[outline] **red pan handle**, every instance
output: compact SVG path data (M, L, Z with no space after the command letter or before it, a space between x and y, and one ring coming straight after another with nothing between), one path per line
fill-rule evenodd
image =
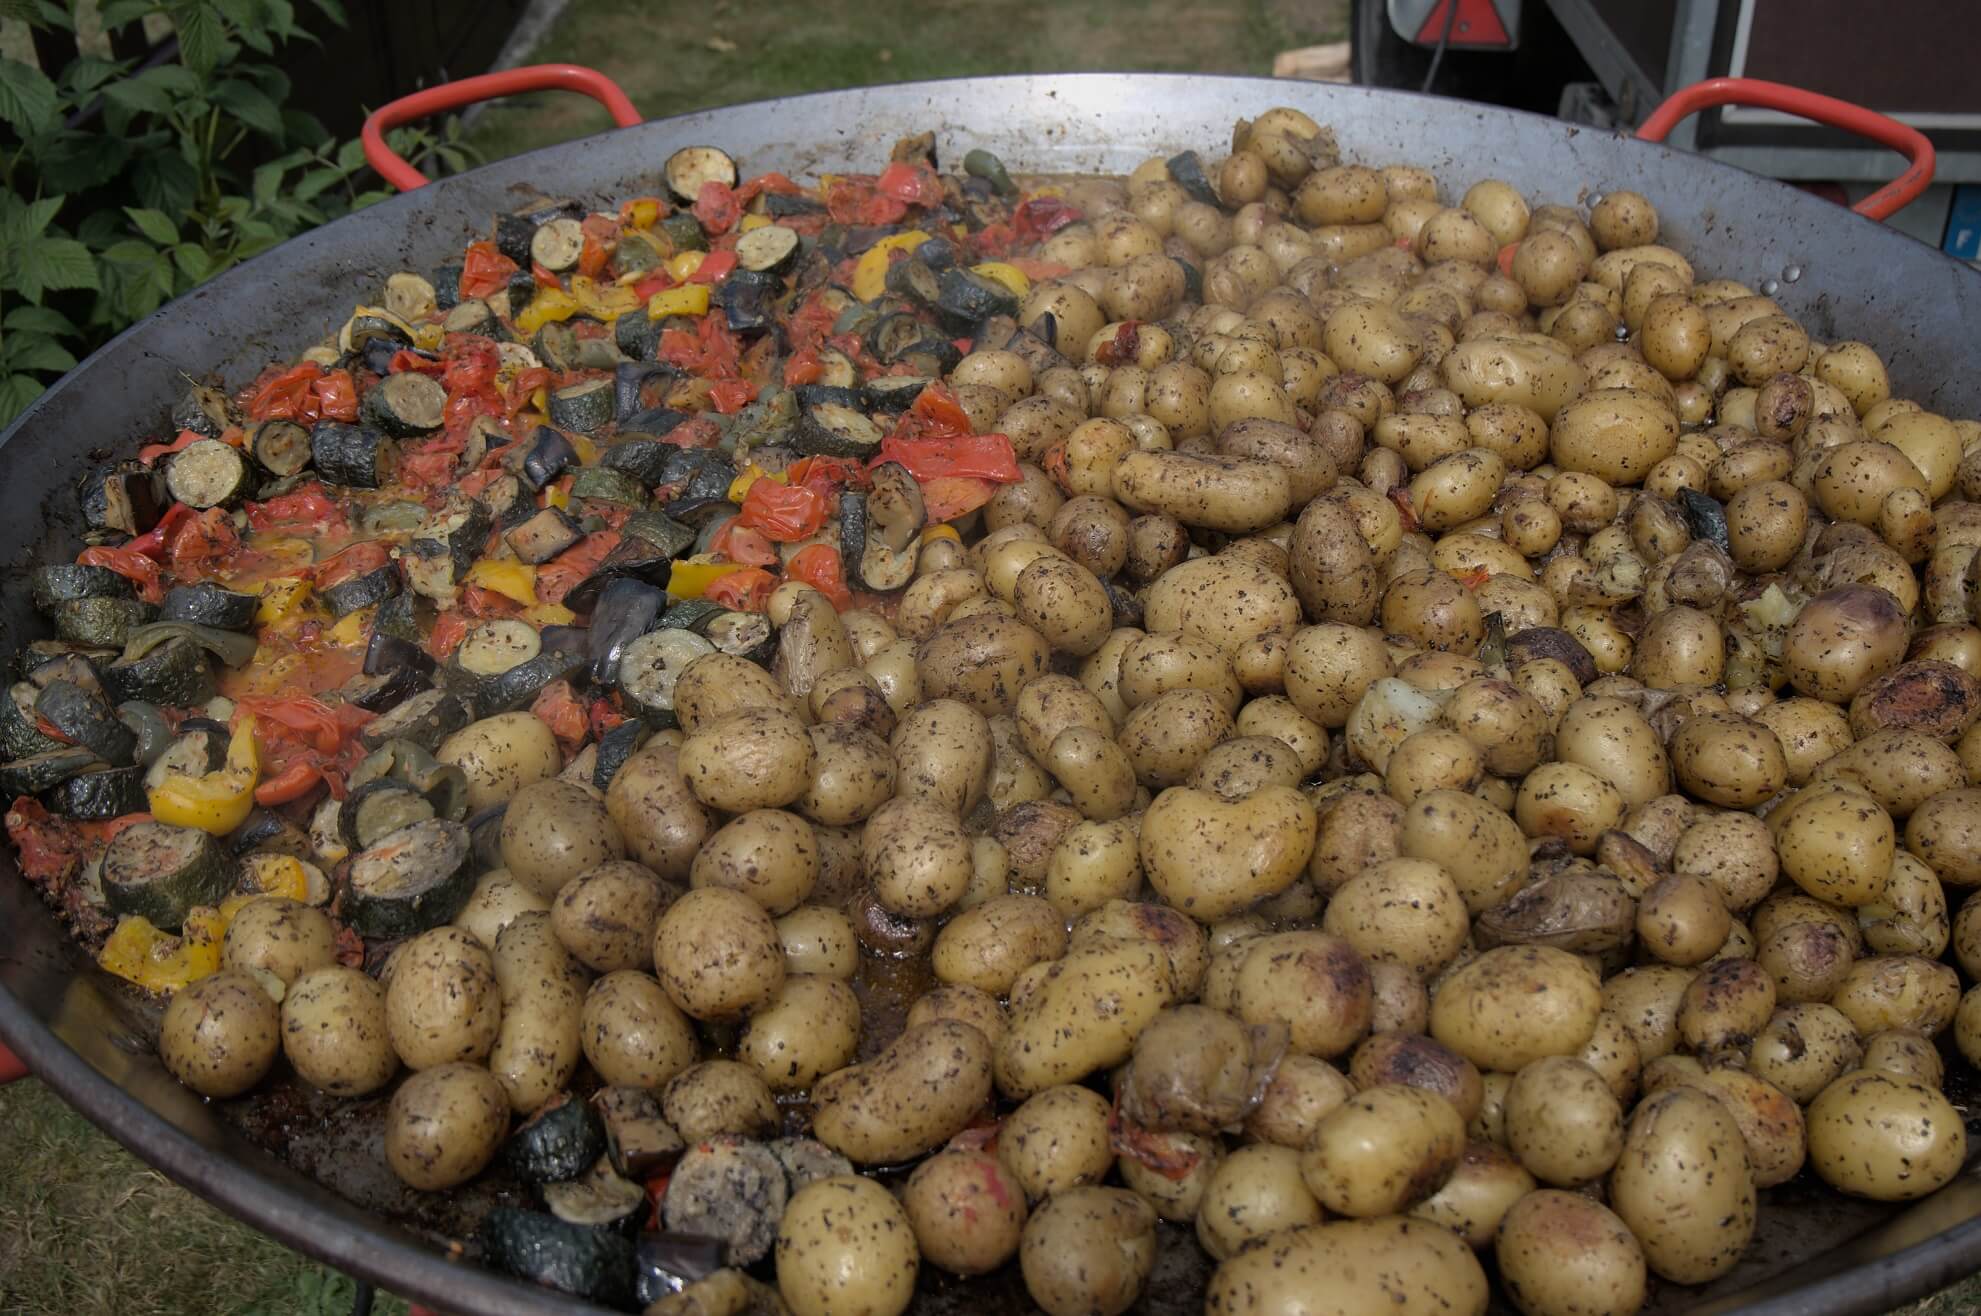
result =
M27 1076L26 1066L4 1045L0 1045L0 1087Z
M641 124L643 117L620 87L604 73L574 64L549 64L523 67L466 78L428 88L390 102L369 114L360 133L366 159L385 180L401 192L424 186L430 180L390 148L384 137L387 130L430 115L505 96L541 90L579 91L602 103L621 128Z
M1867 137L1904 155L1910 162L1905 172L1852 207L1856 212L1881 221L1919 196L1933 179L1936 155L1933 145L1921 132L1891 117L1833 97L1766 80L1722 77L1704 80L1679 89L1653 111L1636 132L1639 139L1661 143L1678 122L1697 111L1722 105L1746 105L1778 110Z

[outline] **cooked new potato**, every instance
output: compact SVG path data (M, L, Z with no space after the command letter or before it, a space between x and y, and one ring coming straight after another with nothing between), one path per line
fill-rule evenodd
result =
M775 1262L779 1294L795 1316L833 1316L847 1310L881 1316L898 1316L911 1303L919 1262L916 1234L908 1214L887 1190L873 1181L855 1176L833 1176L811 1182L790 1196L777 1227Z
M445 1189L468 1181L492 1160L509 1128L510 1102L491 1072L472 1064L454 1062L427 1069L410 1077L394 1094L385 1117L384 1147L387 1164L403 1183L420 1190Z
M1810 1162L1824 1181L1844 1192L1885 1201L1901 1201L1923 1196L1950 1181L1966 1161L1966 1133L1960 1116L1937 1088L1884 1072L1856 1071L1835 1079L1810 1105L1808 1112L1808 1143Z
M174 996L161 1021L159 1051L168 1071L183 1084L207 1097L233 1097L256 1085L268 1072L282 1046L281 1016L274 1001L247 971L230 969L202 978Z

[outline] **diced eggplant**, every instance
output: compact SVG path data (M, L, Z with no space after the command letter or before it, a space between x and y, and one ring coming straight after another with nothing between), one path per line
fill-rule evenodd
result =
M378 604L398 593L400 588L400 572L396 563L388 561L385 565L319 591L319 596L337 618L341 618L362 608Z
M148 532L163 514L168 502L162 471L147 469L133 462L125 462L112 467L99 468L84 479L80 501L86 525L90 528L136 536Z
M628 536L640 539L653 546L662 556L671 558L679 555L693 540L693 529L675 520L664 512L651 510L633 514L622 526L622 545Z
M198 829L145 821L123 829L110 843L103 857L102 882L106 905L111 915L140 915L162 930L176 933L193 907L218 904L233 890L233 866L217 839Z
M531 490L541 490L568 469L579 464L579 458L575 448L566 436L550 425L538 426L522 461L521 477Z
M41 802L54 813L81 820L102 821L146 811L148 804L143 785L143 769L136 766L97 769L74 776L43 793Z
M1187 150L1168 158L1165 162L1170 178L1196 201L1214 207L1221 206L1221 200L1209 181L1200 158L1194 150Z
M1018 189L1000 158L984 148L975 148L966 153L963 164L966 174L989 183L994 193L1003 198L1017 195Z
M420 645L391 634L374 631L368 642L362 670L365 675L383 675L401 671L410 671L421 678L430 677L436 666L435 658Z
M487 544L493 520L487 507L473 500L455 495L434 511L414 534L401 561L411 589L445 606L451 606L460 584Z
M57 603L52 610L52 619L61 638L74 644L103 647L122 647L133 631L154 619L157 610L151 605L135 599L102 597L67 600Z
M691 205L698 200L703 184L716 182L733 189L738 181L737 167L733 158L718 148L711 146L689 146L678 149L669 156L664 167L664 178L670 190L678 200Z
M551 505L505 534L504 539L520 560L530 564L541 564L560 554L583 538L585 533L573 517L560 508Z
M83 670L93 673L120 655L122 649L73 644L57 639L43 639L30 642L16 653L14 666L19 676L45 683L40 673L51 666L79 663Z
M1183 273L1185 282L1185 301L1201 302L1203 298L1203 271L1199 265L1181 257L1171 256Z
M650 380L659 379L670 383L680 378L680 371L671 365L651 360L638 359L621 363L614 368L613 387L614 419L624 422L649 408L646 390Z
M133 753L136 765L147 768L169 749L174 739L174 732L162 709L156 704L141 700L124 700L117 705L116 715L137 739Z
M669 578L673 553L635 533L622 532L620 540L594 570L564 595L564 605L579 613L591 612L597 605L601 592L612 582L622 579L638 580L663 589ZM685 542L692 542L692 532L682 527L687 537ZM656 513L640 513L635 516L660 515Z
M202 510L232 502L245 495L251 482L248 464L238 449L214 439L201 439L172 455L166 466L167 491L177 501Z
M372 618L373 632L385 634L416 644L423 642L430 624L423 616L432 607L419 596L409 591L403 591L378 606ZM402 568L414 560L409 557L402 559Z
M509 1137L502 1158L515 1177L525 1182L539 1184L565 1182L583 1175L607 1150L605 1130L599 1115L591 1106L568 1093L559 1094L541 1107Z
M310 431L312 461L318 473L327 484L360 489L377 489L389 484L396 469L397 459L396 444L380 430L367 426L320 420Z
M129 599L135 596L130 580L104 567L57 563L36 568L30 576L31 597L36 608L45 613L51 612L58 603L78 599L101 597Z
M636 413L620 424L618 435L657 439L663 438L689 419L688 414L670 407L662 406L645 409Z
M0 764L0 791L9 799L23 795L34 795L54 787L84 772L100 769L105 765L88 749L78 746L59 745L56 749L44 751Z
M473 719L468 705L456 694L448 690L431 689L412 696L364 726L358 733L359 742L369 750L375 750L394 738L407 740L430 752L434 752L445 738L469 724Z
M776 319L774 301L782 291L781 281L775 275L754 273L739 269L731 274L717 289L715 301L723 308L726 326L732 333L745 334L761 333L773 327Z
M961 255L960 249L956 243L945 237L935 236L915 247L914 258L939 274L944 271L957 265Z
M527 257L523 268L511 275L503 292L491 296L506 298L508 312L514 312L526 307L538 291L533 273L527 266ZM499 315L503 308L497 307Z
M719 651L768 667L776 652L777 646L776 634L767 617L759 613L725 610L710 618L698 630Z
M542 1191L545 1204L553 1215L569 1224L619 1234L630 1238L638 1233L651 1208L642 1186L620 1176L609 1157L601 1157L586 1173L570 1181L545 1185Z
M650 318L643 307L622 314L614 322L614 342L625 355L635 362L647 363L654 361L663 331L659 323Z
M826 207L816 199L800 194L766 193L764 197L765 213L773 218L781 218L825 213Z
M313 852L307 831L295 822L267 808L256 806L244 823L227 837L228 849L237 857L259 854L285 855L306 862L312 860Z
M0 758L14 760L66 748L64 744L40 731L36 723L34 704L40 693L39 687L27 681L20 681L11 686L0 701Z
M530 255L533 262L554 273L561 273L576 266L582 253L586 236L579 220L561 215L539 225L530 237Z
M723 1269L723 1240L709 1236L651 1231L640 1234L636 1244L635 1277L635 1302L645 1310L666 1310L657 1304L684 1292ZM739 1276L738 1284L748 1296L748 1286L757 1282ZM744 1305L737 1310L752 1312L759 1310L759 1305ZM695 1295L690 1295L682 1301L691 1301ZM746 1295L745 1303L754 1301Z
M413 351L414 349L401 347L387 338L375 338L367 342L359 358L365 370L382 378L393 373L392 364L400 351Z
M170 420L177 430L189 430L204 437L217 439L231 422L231 410L226 394L219 388L192 383L172 410Z
M658 1099L647 1089L627 1085L603 1088L591 1099L603 1125L610 1162L619 1174L638 1181L649 1180L668 1170L686 1148L685 1140L665 1119Z
M230 631L252 631L259 600L257 595L233 591L207 581L190 585L176 586L167 592L160 608L160 620L185 622Z
M663 483L672 490L672 497L677 499L724 498L739 473L734 464L718 452L709 448L678 448L670 459Z
M425 676L416 669L408 666L400 666L387 671L354 675L334 692L343 701L371 712L385 712L429 686Z
M563 428L586 434L595 433L614 419L614 382L606 379L593 379L550 391L547 402L548 414L552 423Z
M147 769L146 785L156 789L172 777L196 778L218 770L224 765L230 738L227 728L201 719L186 719L181 725L180 732Z
M96 651L78 648L69 648L59 653L50 653L27 670L27 679L37 691L59 681L67 681L93 693L106 694L99 672L104 663Z
M387 833L352 858L339 911L348 925L364 937L408 937L450 921L466 902L474 883L474 866L470 861L472 846L467 828L460 823L429 817Z
M354 851L366 850L392 832L435 817L435 808L421 792L403 781L381 778L357 786L346 795L340 813L339 828L346 845Z
M631 711L655 729L665 730L677 725L673 691L683 669L697 658L716 651L711 641L685 628L656 629L637 636L621 646L616 676L621 695Z
M56 681L43 688L35 701L35 715L51 727L65 742L87 748L108 765L126 767L134 761L136 735L117 718L114 708L99 694L68 681Z
M552 1289L612 1307L627 1308L634 1304L634 1246L623 1234L572 1225L549 1214L509 1207L497 1207L485 1217L478 1236L485 1259L496 1269Z
M637 718L620 723L598 737L591 780L594 787L602 791L608 788L625 762L640 748L651 733L651 728Z
M867 383L861 390L863 406L871 413L897 415L911 407L929 382L928 378L916 376L882 376Z
M1019 299L1003 284L967 269L953 268L941 273L936 308L953 327L964 331L993 315L1016 315L1020 308Z
M631 476L644 488L650 488L659 483L669 455L674 449L674 445L665 444L655 439L633 438L622 440L605 449L601 454L599 469L619 471Z
M596 683L609 684L617 678L621 657L628 645L651 629L666 605L667 597L663 590L634 578L625 577L608 582L600 591L590 619L586 657L591 678Z
M387 375L366 392L363 411L366 419L387 435L397 438L416 437L440 428L445 420L447 392L438 379L415 369Z
M538 510L533 491L516 475L504 474L493 481L474 499L490 512L496 529L506 529L520 523Z
M572 498L588 504L594 502L634 508L644 508L648 501L646 490L635 476L623 471L602 465L580 468L574 475L570 491Z
M500 325L492 309L484 299L477 297L459 301L447 311L442 321L443 331L450 334L472 334L488 336L493 334Z
M830 403L823 403L806 408L795 438L794 446L802 454L864 459L879 450L884 434L879 425L853 406Z
M926 379L941 377L955 368L962 358L962 354L950 340L938 337L927 337L900 354L895 364L905 365Z
M913 348L931 333L930 328L911 312L903 310L880 316L865 333L864 340L870 353L877 359L885 363L893 363L904 353Z
M537 225L521 213L503 213L495 216L492 238L500 253L526 270L531 260L530 246Z
M885 287L887 291L920 305L929 306L934 304L939 294L939 278L937 272L919 258L911 257L890 264L885 276Z

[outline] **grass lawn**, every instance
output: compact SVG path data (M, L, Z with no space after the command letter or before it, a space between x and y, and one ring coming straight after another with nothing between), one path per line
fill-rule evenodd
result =
M609 73L648 117L810 91L940 77L1032 72L1137 70L1266 75L1278 50L1340 39L1346 34L1346 0L1118 0L1072 5L1046 0L1008 0L992 6L972 0L865 0L859 5L833 5L794 0L718 0L695 10L634 0L573 0L531 61L573 61ZM488 109L471 136L490 159L608 129L610 117L589 99L564 92L513 98Z

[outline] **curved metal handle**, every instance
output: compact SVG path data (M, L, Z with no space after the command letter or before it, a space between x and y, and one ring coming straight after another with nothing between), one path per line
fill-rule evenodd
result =
M1857 213L1882 221L1919 196L1933 179L1936 156L1932 143L1919 131L1893 118L1846 101L1783 84L1757 79L1723 77L1704 80L1679 89L1653 111L1635 134L1641 139L1661 143L1680 120L1701 110L1727 104L1748 105L1790 113L1872 139L1904 155L1910 163L1899 176L1852 207Z
M373 110L363 125L361 136L366 160L387 182L402 192L423 186L429 181L420 171L396 153L385 141L385 131L430 115L495 98L539 90L564 90L582 92L603 104L620 128L641 124L643 117L620 87L604 73L575 64L549 64L523 67L466 78L418 91Z

